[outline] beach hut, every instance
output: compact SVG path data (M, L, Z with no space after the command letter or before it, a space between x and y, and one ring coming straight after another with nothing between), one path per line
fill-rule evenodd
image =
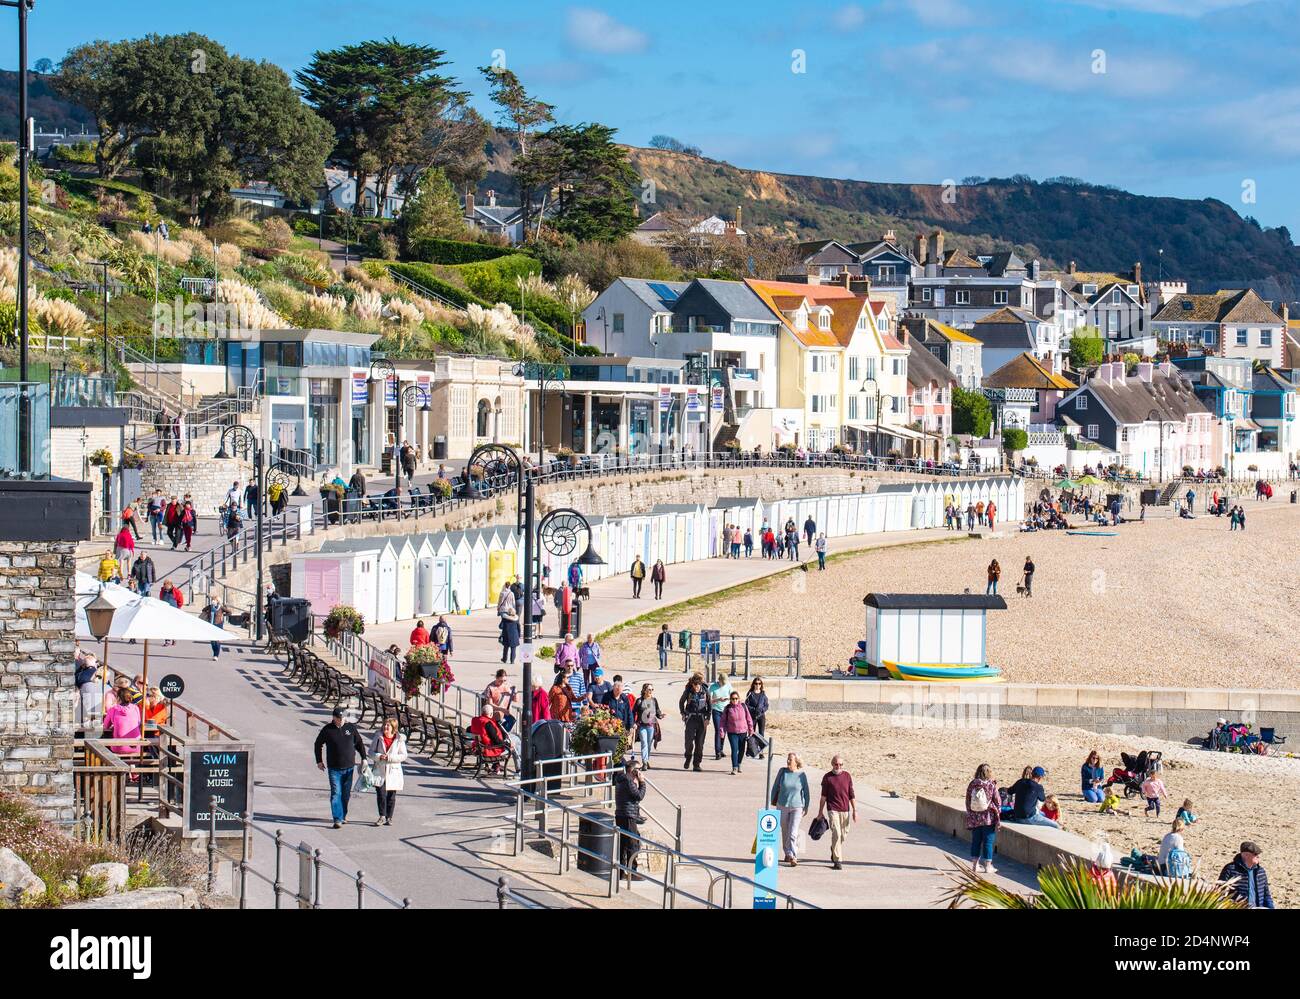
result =
M419 544L416 550L415 616L426 616L449 612L450 608L449 592L451 567L450 548L444 553L439 553L445 535L424 534L418 537Z
M497 593L488 594L488 548L484 529L476 529L465 532L470 550L470 580L467 607L472 610L495 605Z
M505 528L492 529L485 539L487 549L488 571L487 593L490 599L494 600L504 586L519 574L519 568L517 560L518 554Z
M418 537L414 538L408 537L392 540L397 557L396 594L396 620L411 620L415 615L415 592L417 567L416 552L413 540L418 541Z
M880 670L884 662L921 666L986 666L986 612L1007 608L1004 599L997 595L969 594L920 594L870 593L864 599L866 614L865 662Z
M334 552L310 552L294 555L291 562L291 584L290 593L294 597L307 599L311 603L313 614L326 615L331 607L343 603L343 554Z
M472 565L472 552L471 543L465 531L448 532L446 537L451 549L451 600L452 610L456 612L466 612L471 608Z
M382 543L376 562L376 605L375 622L381 624L397 620L398 594L398 551L390 539L374 539Z
M378 623L378 583L380 555L388 543L382 538L360 538L325 541L319 552L306 554L318 556L308 561L325 561L321 569L312 571L321 573L321 577L311 584L304 579L304 596L313 601L313 614L325 614L335 602L355 607L367 623ZM323 605L333 585L331 580L332 572L328 567L329 561L336 561L338 566L338 584L337 597L327 606ZM311 586L318 587L318 595L315 599L311 595ZM317 609L316 599L321 600L323 609Z

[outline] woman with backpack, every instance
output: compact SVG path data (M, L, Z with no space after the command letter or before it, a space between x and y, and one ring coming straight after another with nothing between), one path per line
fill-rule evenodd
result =
M975 872L996 873L992 861L997 830L1000 824L1001 800L997 784L993 778L989 764L980 764L967 788L965 797L966 825L971 833L971 849L972 867Z

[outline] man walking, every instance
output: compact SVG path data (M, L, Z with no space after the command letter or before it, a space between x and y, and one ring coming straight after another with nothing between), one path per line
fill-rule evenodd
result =
M829 823L831 840L830 845L832 869L842 870L843 846L851 822L856 822L856 803L851 775L844 769L842 758L837 754L831 759L831 770L824 775L822 781L818 817L826 819Z
M691 769L696 772L700 772L706 733L711 716L711 706L709 692L705 689L703 677L700 673L693 673L679 702L679 711L684 722L685 736L683 769Z
M1023 568L1024 578L1024 595L1027 597L1032 597L1032 588L1033 578L1036 568L1031 557L1027 557Z
M805 521L803 527L806 538L807 544L812 545L813 543L816 530L816 524L810 514Z
M315 740L314 755L319 769L327 772L330 785L330 804L334 829L339 828L346 823L353 776L359 754L363 762L366 758L366 747L354 724L344 720L343 708L335 708L332 713L332 720L324 726Z
M723 759L723 751L726 741L723 729L723 714L729 703L732 689L726 673L719 671L713 683L708 686L708 693L710 698L711 716L714 728L714 736L715 760Z
M160 535L163 531L163 516L166 505L166 501L160 490L156 488L147 501L147 516L150 526L153 544L160 544Z
M1232 897L1246 903L1247 908L1256 909L1262 908L1274 909L1275 905L1270 892L1267 874L1258 861L1262 851L1253 841L1241 842L1238 855L1222 869L1218 881L1230 883L1229 891Z
M827 548L827 539L824 532L817 536L815 544L815 550L818 560L818 565L819 571L824 571Z
M150 595L151 586L155 580L155 566L147 551L142 551L131 566L130 577L137 593L144 596Z
M668 662L669 655L672 649L672 638L667 624L662 624L661 630L656 639L656 644L658 655L660 671L666 670Z
M645 566L638 553L635 557L630 569L630 575L632 582L632 595L634 599L639 599L641 595L641 591L646 572Z

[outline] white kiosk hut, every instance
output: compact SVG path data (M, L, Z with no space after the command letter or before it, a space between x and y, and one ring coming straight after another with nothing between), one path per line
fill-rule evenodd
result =
M942 681L960 679L996 679L999 671L986 663L986 615L989 610L1006 609L1006 603L1000 595L870 593L863 600L866 610L866 637L860 660L871 674L913 680Z

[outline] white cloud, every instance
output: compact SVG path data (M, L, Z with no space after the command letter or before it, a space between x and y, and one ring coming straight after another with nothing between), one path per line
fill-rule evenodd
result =
M649 44L649 37L639 30L618 21L604 11L588 8L572 8L568 11L567 26L567 37L570 43L581 49L604 54L623 54L643 51Z
M1257 0L1058 0L1058 2L1087 6L1102 9L1167 15L1188 18L1197 18L1216 11L1250 5Z
M971 23L974 16L968 5L958 0L906 0L906 5L921 22L932 27L956 27Z
M832 20L833 25L840 30L849 31L855 30L863 26L866 20L866 11L859 4L848 4L838 9L833 15Z

